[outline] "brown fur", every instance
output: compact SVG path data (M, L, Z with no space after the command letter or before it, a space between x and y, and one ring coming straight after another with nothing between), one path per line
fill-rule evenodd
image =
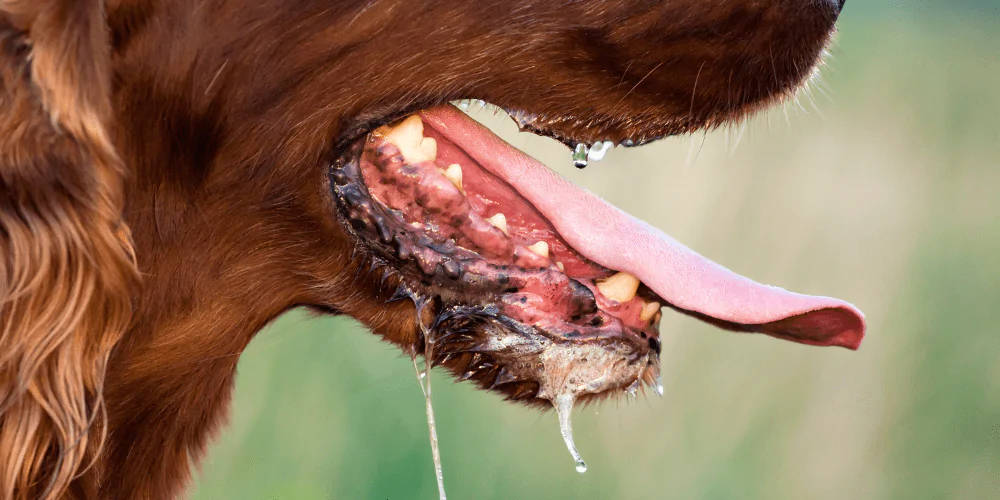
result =
M392 342L408 347L417 343L412 304L386 302L387 294L337 222L326 176L328 162L346 141L394 116L469 96L536 115L535 129L564 140L649 139L727 123L792 92L815 66L837 15L835 9L807 0L535 1L123 0L21 0L0 4L0 457L0 498L172 498L180 493L226 412L238 357L257 331L284 311L299 306L355 317Z
M70 2L6 2L7 18L0 18L0 148L0 314L0 457L0 498L49 498L66 489L76 475L98 457L107 427L103 394L106 366L112 348L124 332L131 315L131 288L136 277L126 226L121 219L124 169L110 140L113 120L110 98L110 52L99 1ZM11 25L16 20L23 32Z

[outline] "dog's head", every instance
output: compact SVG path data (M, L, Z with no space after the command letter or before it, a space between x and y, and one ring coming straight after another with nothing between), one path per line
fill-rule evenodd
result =
M458 376L522 402L545 405L561 394L583 400L657 384L660 307L666 306L731 330L760 332L806 344L857 347L863 334L863 318L851 305L833 299L803 296L749 281L701 257L675 241L578 188L505 143L448 102L488 102L507 112L521 129L562 141L581 166L613 145L632 147L671 135L729 124L792 94L814 74L842 6L828 1L783 0L763 2L376 2L337 11L319 9L302 21L307 28L277 37L248 32L246 42L263 47L249 52L266 60L245 63L252 72L274 71L286 78L257 78L277 101L263 112L262 125L274 119L290 124L295 146L320 158L309 165L310 190L321 190L312 215L333 223L321 242L344 241L352 283L363 283L347 298L331 291L305 301L356 316L408 352L423 353ZM223 85L243 85L255 77L229 67ZM320 289L344 286L314 267ZM287 173L287 161L274 161L264 168ZM327 182L315 181L319 170L327 173ZM277 94L273 81L288 82Z
M0 89L13 105L0 110L6 135L0 143L0 271L0 349L4 354L0 383L0 439L30 441L33 451L0 474L0 492L45 490L33 477L50 474L58 491L85 457L58 458L90 432L106 392L112 429L143 417L142 396L163 404L189 392L149 392L158 369L202 373L215 363L228 369L253 332L292 306L354 316L403 349L514 400L541 405L561 395L581 400L654 385L658 372L660 307L666 306L730 330L758 332L802 343L857 348L865 329L860 311L839 300L794 294L737 276L554 174L465 116L451 101L482 99L506 111L522 129L564 142L578 164L597 158L611 145L632 147L672 135L731 124L794 93L814 73L844 2L836 0L496 1L169 0L47 1L0 5ZM49 290L72 286L71 271L94 282L67 308L56 311ZM130 301L137 311L111 365L120 367L105 392L103 362L128 322ZM18 404L31 407L41 428L14 428ZM144 284L132 286L130 227ZM32 389L39 384L73 389L63 398ZM29 353L43 336L52 348ZM97 363L93 373L75 369ZM28 309L51 312L33 318Z

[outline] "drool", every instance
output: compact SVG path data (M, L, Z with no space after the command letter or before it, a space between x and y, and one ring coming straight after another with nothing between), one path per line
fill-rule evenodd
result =
M482 388L502 393L506 398L539 407L556 407L563 435L580 472L587 469L572 443L569 414L574 403L619 394L633 394L639 386L656 384L659 373L659 322L663 300L633 275L609 269L586 258L564 240L549 221L513 187L476 162L471 156L414 115L390 126L379 128L354 144L331 168L332 186L348 228L371 261L370 266L387 270L384 282L396 287L396 298L410 298L420 307L418 335L410 352L426 354L428 366L444 365L461 380L471 380Z

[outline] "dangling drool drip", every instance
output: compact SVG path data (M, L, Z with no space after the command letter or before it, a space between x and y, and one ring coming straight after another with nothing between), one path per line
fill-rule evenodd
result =
M431 448L440 500L447 500L443 479L443 471L432 403L431 382L431 359L433 359L433 344L432 331L426 324L424 320L424 312L428 302L418 298L415 294L411 294L411 298L414 302L417 312L417 321L424 338L424 356L425 362L423 371L418 366L416 360L416 352L412 353L411 360L415 370L418 382L424 395Z
M571 413L574 401L573 394L561 394L553 400L553 404L556 410L558 416L561 434L573 459L574 459L577 472L582 473L587 472L587 466L577 449L574 440L572 432Z
M416 358L413 356L412 360L417 376L418 382L420 385L425 398L426 406L426 414L428 423L432 453L435 469L435 473L438 486L440 500L447 500L443 480L443 468L442 468L432 402L431 391L431 382L429 372L429 365L426 365L424 370L421 370L416 363Z

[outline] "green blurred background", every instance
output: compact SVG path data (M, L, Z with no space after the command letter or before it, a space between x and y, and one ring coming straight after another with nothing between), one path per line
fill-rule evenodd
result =
M812 348L760 336L725 333L668 311L662 323L664 396L613 402L573 413L578 445L591 470L578 475L562 442L555 417L509 404L437 372L432 376L446 487L452 499L610 498L745 499L1000 499L1000 1L849 1L822 80L795 102L728 131L672 139L636 150L614 150L605 161L576 172L566 149L545 139L516 133L510 121L482 112L475 116L502 129L506 138L574 180L721 263L761 281L804 292L845 297L866 312L870 331L860 351ZM426 499L437 498L422 397L409 359L348 319L315 319L294 311L260 334L241 358L231 424L207 455L192 496L198 499Z

